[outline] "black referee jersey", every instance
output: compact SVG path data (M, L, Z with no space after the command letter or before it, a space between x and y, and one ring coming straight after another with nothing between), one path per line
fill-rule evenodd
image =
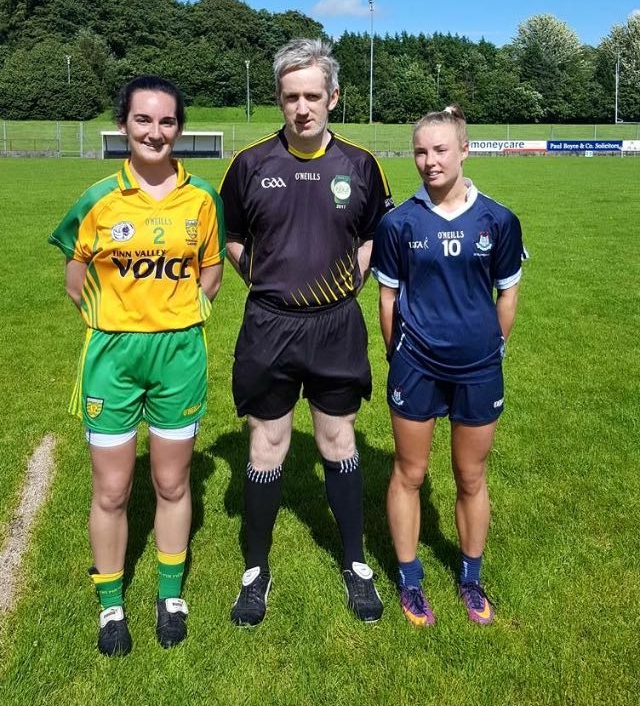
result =
M333 133L326 149L312 155L305 155L288 147L284 132L280 130L249 146L236 155L223 178L220 191L224 204L228 240L244 243L245 248L240 267L254 297L263 299L280 308L311 308L331 304L354 295L361 282L356 254L359 241L372 240L380 217L394 206L387 181L380 165L371 153Z

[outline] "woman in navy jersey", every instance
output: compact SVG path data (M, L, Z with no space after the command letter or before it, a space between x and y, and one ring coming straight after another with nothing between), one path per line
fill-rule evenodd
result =
M398 585L402 610L413 625L426 626L436 621L422 589L423 569L417 556L420 522L420 489L426 473L436 418L448 416L451 424L451 461L457 489L455 515L461 552L459 592L471 621L480 624L492 623L495 614L480 581L480 569L489 525L490 509L486 478L487 459L504 402L502 363L505 344L515 320L522 259L526 258L519 220L510 210L481 193L463 174L463 164L469 151L465 117L457 105L425 115L413 128L414 161L423 183L413 196L382 218L373 243L372 272L380 286L380 324L390 363L387 391L395 444L395 460L387 498L388 519L399 566Z

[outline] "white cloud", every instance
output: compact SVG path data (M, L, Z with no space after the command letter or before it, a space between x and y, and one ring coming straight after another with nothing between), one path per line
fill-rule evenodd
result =
M629 14L628 19L636 18L640 18L640 8L632 10Z
M369 14L370 10L369 2L365 0L319 0L311 9L311 13L315 15L332 17L339 16L365 16Z

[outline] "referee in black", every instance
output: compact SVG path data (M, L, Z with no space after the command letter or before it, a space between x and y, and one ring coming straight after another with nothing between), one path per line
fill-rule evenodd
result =
M338 64L331 54L331 46L320 40L296 39L284 46L275 56L274 69L277 96L285 126L239 152L230 164L221 185L227 231L227 257L248 285L249 293L235 351L233 393L238 415L248 417L250 444L244 488L244 506L247 553L241 588L230 615L235 625L254 626L263 621L272 577L268 557L281 496L282 466L290 444L294 409L302 390L311 410L315 440L323 463L328 501L343 541L343 573L349 609L364 622L376 622L384 610L363 551L363 483L354 431L355 416L363 398L370 399L371 373L367 355L367 331L356 297L368 271L372 239L380 218L393 204L384 173L373 154L328 130L328 115L338 102Z

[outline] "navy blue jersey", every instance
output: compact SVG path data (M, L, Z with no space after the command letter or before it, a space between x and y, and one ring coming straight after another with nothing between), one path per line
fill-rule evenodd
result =
M277 307L303 309L329 305L355 295L362 278L357 265L357 249L361 241L371 240L382 215L393 206L387 182L379 163L370 152L334 134L325 149L314 155L304 155L289 148L284 133L280 130L243 150L233 159L222 181L220 192L224 204L228 239L245 245L240 267L254 297L262 299Z
M503 340L493 296L493 289L507 289L517 284L521 276L521 261L526 257L519 220L510 210L478 191L469 180L465 180L468 187L466 203L457 212L449 213L433 205L423 184L415 195L384 216L375 235L371 265L373 275L382 285L397 289L394 348L424 370L444 380L463 381L483 380L494 373L495 367L500 365Z

